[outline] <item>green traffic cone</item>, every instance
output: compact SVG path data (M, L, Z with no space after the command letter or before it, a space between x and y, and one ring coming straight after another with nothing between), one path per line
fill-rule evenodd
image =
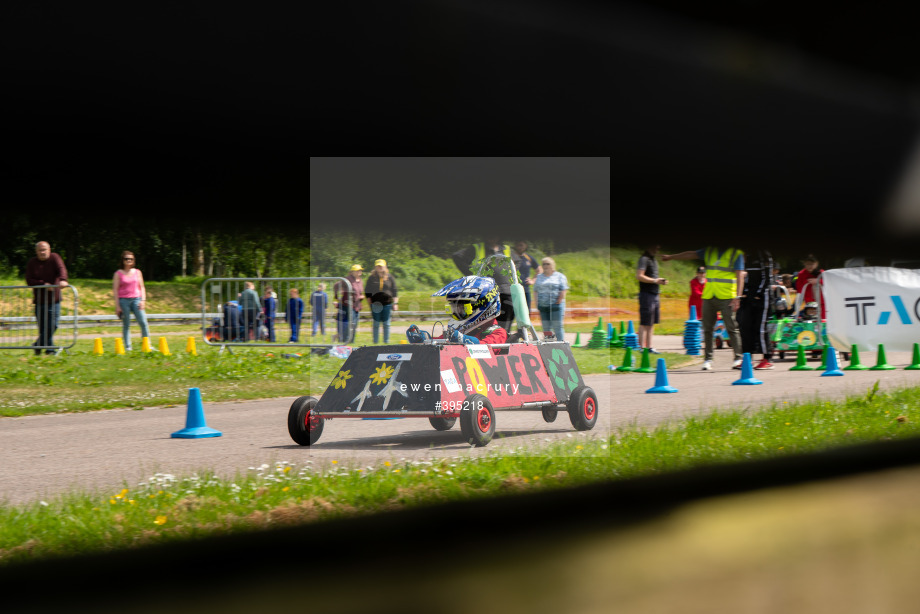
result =
M842 369L845 370L867 370L868 367L861 364L859 359L858 346L854 344L851 347L850 365Z
M884 346L883 344L879 344L877 356L877 364L868 370L892 370L896 368L888 364L887 361Z
M619 334L621 337L626 334L625 323L626 322L621 320L619 324Z
M641 373L653 373L657 372L657 368L650 367L650 355L649 348L644 348L642 354L640 367L635 371Z
M830 347L825 345L822 352L821 356L822 356L821 362L817 370L822 370L822 371L826 370L827 366L827 359L829 348Z
M796 365L790 368L791 371L814 370L815 368L807 365L807 360L803 346L799 346L797 353L797 360Z
M617 368L617 371L626 372L631 372L635 371L635 367L633 367L632 352L632 348L627 346L625 350L623 364Z
M620 348L624 347L623 341L620 338L616 328L612 329L612 334L609 340L609 346L615 348Z
M574 344L575 347L580 347L581 344L580 339L580 332L579 332L575 334L577 335L576 336Z
M912 363L905 368L905 370L920 370L920 343L913 343L913 354Z

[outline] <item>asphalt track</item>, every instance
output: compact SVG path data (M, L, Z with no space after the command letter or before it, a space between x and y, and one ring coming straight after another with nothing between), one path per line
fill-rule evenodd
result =
M540 447L552 441L605 436L616 429L633 424L651 425L720 408L754 408L789 401L861 395L878 380L881 390L920 384L920 372L902 370L910 361L910 353L888 352L888 363L899 368L892 371L846 371L844 377L822 377L819 371L799 372L788 370L795 362L778 363L776 370L753 372L762 385L733 385L742 374L730 368L732 353L728 349L716 352L714 371L701 372L699 361L668 373L669 383L679 391L672 394L646 394L655 383L655 374L603 374L584 377L598 395L600 416L594 431L577 433L562 412L553 423L546 423L539 412L499 412L496 417L496 438L486 448L472 448L462 441L458 425L446 433L433 430L425 419L378 420L340 419L328 421L318 445L308 449L294 444L287 433L286 416L293 397L233 403L209 403L202 399L207 425L223 432L221 437L189 440L172 438L170 434L185 427L186 406L60 414L0 419L0 498L14 505L46 499L71 491L100 491L103 495L134 486L157 472L179 476L209 469L226 478L262 464L283 461L300 465L308 463L319 471L336 461L338 467L368 467L385 461L422 460L435 457L470 457L515 448L538 454ZM654 341L659 349L684 353L680 336L661 336ZM862 364L874 365L875 354L862 355Z

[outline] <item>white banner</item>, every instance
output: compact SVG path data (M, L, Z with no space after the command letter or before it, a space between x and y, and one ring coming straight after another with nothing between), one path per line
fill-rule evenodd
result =
M852 345L857 345L860 351L877 351L879 344L884 344L886 350L901 351L911 351L915 342L920 342L920 271L885 267L855 267L827 270L822 274L823 296L826 302L827 333L830 343L838 350L849 351Z

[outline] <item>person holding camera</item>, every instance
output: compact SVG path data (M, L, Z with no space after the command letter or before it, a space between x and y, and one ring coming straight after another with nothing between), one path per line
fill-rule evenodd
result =
M638 261L636 275L639 285L639 309L640 321L638 339L641 350L648 349L652 355L661 353L653 348L653 328L660 320L660 286L668 283L667 279L659 276L659 264L655 257L660 249L659 245L650 243Z

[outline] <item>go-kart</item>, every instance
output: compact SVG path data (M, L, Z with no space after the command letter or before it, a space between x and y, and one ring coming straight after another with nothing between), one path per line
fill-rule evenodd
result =
M568 343L553 339L539 339L530 321L523 290L515 272L511 292L518 330L503 344L466 345L435 338L430 334L416 330L410 337L418 343L357 348L352 352L320 399L304 395L294 401L288 412L288 431L293 440L303 446L316 445L328 420L340 418L426 418L434 429L447 432L459 421L463 439L474 446L486 446L495 434L496 411L540 411L545 421L554 422L559 411L567 412L574 429L591 430L597 421L597 398L593 390L585 385Z
M771 339L778 354L780 360L785 359L786 352L797 352L800 347L806 352L810 352L813 358L820 358L825 347L829 346L825 328L827 323L822 319L818 318L812 321L799 319L805 293L801 292L796 297L793 312L795 317L788 317L768 320L768 328L773 331ZM814 293L817 305L817 313L821 314L821 294L819 290ZM845 361L849 359L849 352L840 353Z

